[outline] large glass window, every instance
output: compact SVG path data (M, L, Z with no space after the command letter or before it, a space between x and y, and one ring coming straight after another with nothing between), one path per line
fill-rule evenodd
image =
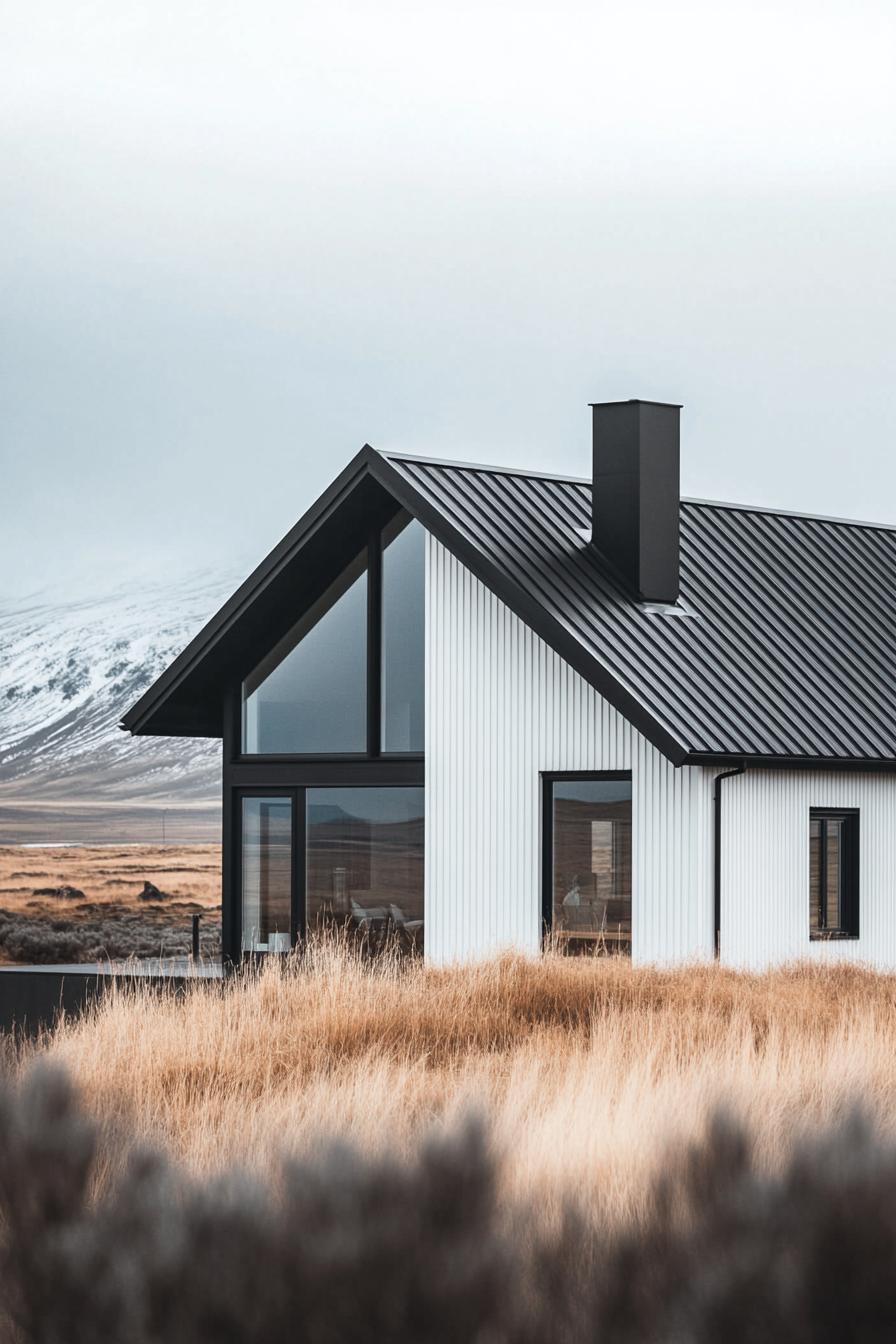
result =
M244 680L242 688L242 752L247 755L345 755L416 754L424 751L425 533L422 525L403 511L397 514Z
M241 837L242 906L241 910L242 950L249 953L288 952L291 942L292 846L292 804L290 796L250 797L242 798Z
M594 778L547 780L550 857L550 913L553 933L561 947L570 952L631 951L632 788L630 779Z
M391 934L414 950L422 950L424 907L424 789L415 787L338 787L306 789L306 907L308 932L335 927L346 928L376 942Z
M859 933L858 861L859 857L859 812L812 810L810 814L810 937L814 939L835 938L857 938Z
M401 513L383 532L382 585L382 709L381 713L382 749L385 753L422 752L424 748L424 565L424 530L420 523Z
M367 555L366 548L244 681L243 689L243 752L255 754L320 754L365 753L367 746Z

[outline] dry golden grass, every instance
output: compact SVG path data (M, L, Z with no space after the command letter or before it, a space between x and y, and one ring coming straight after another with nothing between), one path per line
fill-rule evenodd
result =
M678 970L633 967L624 959L507 958L450 970L394 962L364 963L345 951L319 946L301 966L277 967L227 985L198 985L184 998L117 995L83 1020L64 1024L38 1048L69 1066L92 1108L115 1133L127 1126L141 1139L166 1144L194 1170L211 1172L235 1160L266 1169L284 1152L301 1152L336 1134L372 1149L410 1150L423 1129L474 1107L487 1116L501 1152L508 1194L534 1196L546 1214L567 1194L587 1196L593 1216L615 1220L639 1215L650 1175L667 1142L694 1136L719 1104L732 1108L752 1126L762 1159L774 1166L801 1127L837 1117L858 1098L884 1126L891 1126L896 1098L896 979L854 967L795 967L755 977L704 965Z

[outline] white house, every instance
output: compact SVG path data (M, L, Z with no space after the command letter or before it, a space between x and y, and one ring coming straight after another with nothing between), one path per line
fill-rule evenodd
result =
M224 746L223 896L225 956L285 950L318 924L344 923L374 938L389 931L439 962L481 956L506 947L538 951L547 932L568 951L630 951L638 961L670 962L700 957L757 967L798 957L855 959L896 967L896 528L679 497L679 407L631 400L593 406L593 474L583 479L382 454L367 445L124 718L132 733L221 737Z

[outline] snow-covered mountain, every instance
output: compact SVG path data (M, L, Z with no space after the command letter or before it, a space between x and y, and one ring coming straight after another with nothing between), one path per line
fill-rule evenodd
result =
M236 587L240 576L193 576L173 584L143 585L77 602L34 599L0 607L0 799L150 800L164 797L184 801L219 798L220 743L205 740L133 738L118 727L121 716Z

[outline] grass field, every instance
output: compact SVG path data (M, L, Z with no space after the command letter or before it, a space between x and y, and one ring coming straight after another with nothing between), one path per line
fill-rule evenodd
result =
M635 1344L890 1341L896 1313L896 980L857 968L797 966L757 977L706 966L661 971L614 958L511 958L443 970L405 959L372 961L331 943L312 946L304 958L217 983L198 982L182 997L119 990L86 1015L29 1044L5 1042L9 1076L0 1076L0 1344L127 1338L135 1344L191 1344L212 1340L424 1344Z
M107 1132L161 1144L196 1173L208 1174L237 1161L269 1175L284 1153L304 1154L337 1135L355 1141L365 1153L411 1154L424 1133L472 1111L483 1115L499 1155L502 1185L508 1197L534 1198L544 1217L570 1197L586 1202L589 1219L614 1225L642 1215L647 1187L668 1144L697 1137L720 1105L744 1121L755 1137L758 1161L772 1170L803 1131L841 1119L858 1099L882 1128L891 1128L896 1110L896 980L854 967L798 966L755 977L707 966L667 971L633 967L624 959L505 958L469 967L442 969L387 960L372 964L332 947L318 947L300 965L276 966L227 986L197 986L184 1000L120 996L44 1039L38 1051L64 1063Z
M0 962L91 961L105 957L154 956L188 951L192 913L203 915L203 947L212 955L220 941L220 846L212 844L0 847ZM163 899L143 900L144 883L156 886Z

